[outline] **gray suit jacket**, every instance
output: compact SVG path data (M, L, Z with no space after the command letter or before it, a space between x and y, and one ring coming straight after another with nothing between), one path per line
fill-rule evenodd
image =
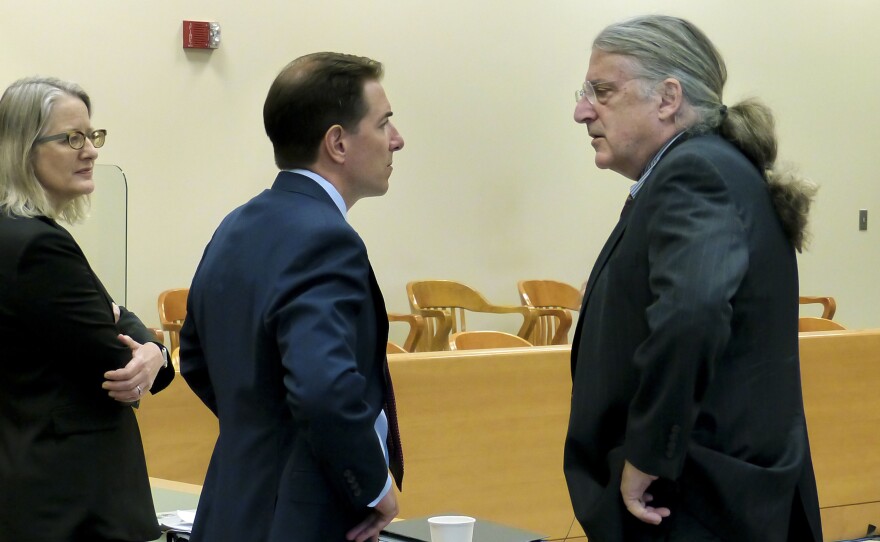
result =
M795 253L782 228L761 174L736 148L716 135L679 140L664 155L606 243L589 278L572 351L573 390L570 423L565 449L565 473L576 514L592 542L647 540L662 529L641 524L624 509L619 490L621 468L626 458L642 471L662 477L652 487L660 505L669 504L673 512L684 510L724 540L785 540L790 530L821 541L817 498L801 395L797 337L798 281Z

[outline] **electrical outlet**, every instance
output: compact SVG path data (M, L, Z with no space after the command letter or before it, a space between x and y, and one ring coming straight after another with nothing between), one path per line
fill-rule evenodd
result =
M861 209L859 212L859 231L866 231L867 229L868 213L867 209Z

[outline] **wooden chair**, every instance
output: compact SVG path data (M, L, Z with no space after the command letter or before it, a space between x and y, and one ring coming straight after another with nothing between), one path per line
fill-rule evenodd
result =
M427 337L418 350L449 350L449 334L467 330L465 316L466 311L480 313L503 314L519 314L524 319L517 335L523 338L527 337L533 328L535 319L534 309L522 306L506 306L490 304L483 296L473 289L461 283L449 280L424 280L409 282L406 287L411 309L426 320Z
M389 323L396 322L403 322L409 324L409 332L402 347L393 343L389 343L398 348L405 352L413 352L421 339L426 327L425 321L420 315L414 314L395 313L387 313ZM396 350L392 351L390 345L386 353L398 353Z
M148 328L155 336L157 340L163 344L164 344L165 340L164 332L160 329L149 327L151 328Z
M830 319L815 317L800 317L798 324L798 332L823 331L828 331L845 330L846 328L842 325Z
M519 347L528 347L533 346L530 342L525 339L509 333L498 331L461 331L451 335L449 340L450 350L462 350Z
M407 353L407 350L395 343L388 340L386 347L386 354Z
M580 291L575 287L565 283L553 280L523 280L518 282L518 288L522 304L526 306L545 309L545 313L537 319L533 332L528 338L533 345L553 345L568 344L568 334L573 321L571 311L579 311L581 307L582 296Z
M158 306L159 318L162 329L169 334L170 351L172 351L179 346L179 333L186 315L186 307L188 292L188 288L179 288L175 289L171 289L161 292L158 298Z
M824 309L820 317L828 320L832 319L836 311L836 300L832 297L802 296L799 296L799 304L821 304Z

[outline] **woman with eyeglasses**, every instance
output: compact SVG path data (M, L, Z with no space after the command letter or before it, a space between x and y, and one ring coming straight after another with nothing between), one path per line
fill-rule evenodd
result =
M133 313L115 305L71 235L58 223L82 220L88 208L89 195L94 189L93 166L107 133L90 125L91 99L78 85L51 78L31 78L14 82L0 98L0 540L95 540L144 542L160 536L151 496L140 435L133 409L144 392L164 389L175 375L163 346Z

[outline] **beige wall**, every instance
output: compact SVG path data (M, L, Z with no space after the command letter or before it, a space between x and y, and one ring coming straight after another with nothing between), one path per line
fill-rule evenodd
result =
M80 82L94 97L94 124L111 133L99 161L121 165L129 182L129 306L151 324L156 324L155 298L162 289L188 285L206 242L224 214L270 184L276 172L260 118L264 96L277 71L293 57L321 49L369 55L386 63L385 85L407 147L397 155L389 195L355 205L349 217L367 243L390 310L407 311L404 283L417 278L454 278L473 285L496 303L517 303L515 283L520 278L555 278L580 285L613 225L630 182L595 168L585 129L572 123L573 92L584 79L592 37L607 24L632 15L657 11L688 17L705 30L726 57L730 75L725 102L760 95L777 111L782 155L823 185L813 221L814 244L801 259L801 293L836 296L839 321L853 327L877 327L880 290L872 283L880 265L877 237L880 215L871 215L869 232L857 232L857 209L880 212L880 185L875 180L880 132L880 37L873 26L880 17L880 4L866 0L842 0L832 3L792 1L720 1L456 0L186 1L95 0L87 3L0 0L0 87L29 74L50 74ZM186 52L181 48L181 20L219 20L223 31L223 46L212 53Z

